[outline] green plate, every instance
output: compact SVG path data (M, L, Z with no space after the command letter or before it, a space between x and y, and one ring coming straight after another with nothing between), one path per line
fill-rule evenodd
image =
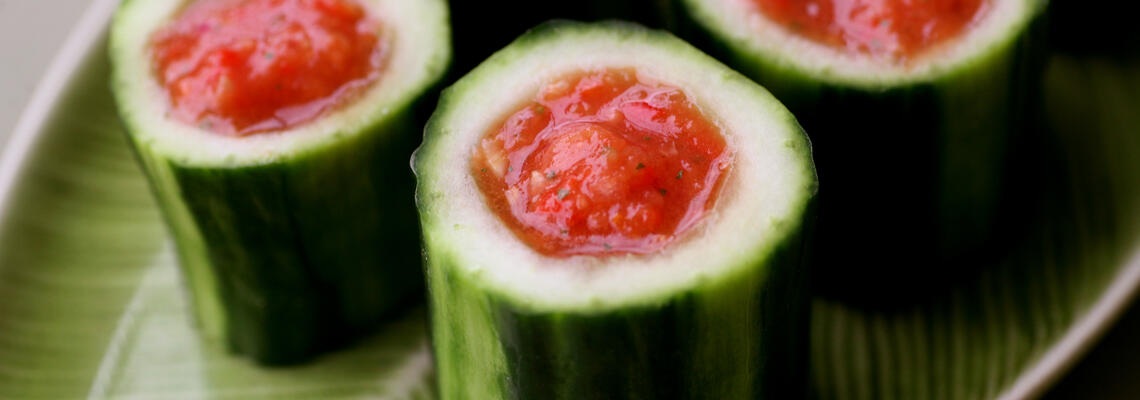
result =
M126 143L108 91L104 30L118 0L96 0L49 70L0 159L0 399L264 399L434 398L423 308L412 310L371 338L349 349L296 368L263 369L229 356L194 333L168 237L145 182ZM1009 238L1009 247L984 266L963 266L977 272L929 300L888 306L860 306L823 298L815 299L812 335L812 391L820 399L1025 398L1038 396L1090 347L1136 295L1140 273L1140 112L1140 65L1053 56L1046 80L1046 109L1050 128L1036 138L1043 156L1028 163L1042 184L1022 235Z

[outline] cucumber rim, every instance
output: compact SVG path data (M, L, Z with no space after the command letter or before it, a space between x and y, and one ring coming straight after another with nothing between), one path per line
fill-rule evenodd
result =
M1031 23L1044 8L1045 0L991 0L989 13L958 37L930 49L913 60L911 65L905 66L878 58L855 55L792 33L767 18L749 2L742 0L681 0L684 6L699 25L710 33L737 57L759 69L776 71L779 76L792 77L802 80L872 90L911 85L938 80L961 71L984 65L999 57L1028 30Z
M637 304L660 304L675 295L707 285L717 285L764 268L767 258L800 231L809 203L817 188L809 141L792 115L766 90L674 36L629 23L611 22L592 24L556 21L540 25L485 61L443 93L438 107L427 125L424 142L411 161L418 178L417 195L430 274L454 272L528 310L554 309L594 312ZM604 67L635 67L641 73L683 89L715 124L721 127L736 156L716 206L703 221L661 253L639 256L553 258L541 255L519 240L486 204L468 169L472 150L485 133L537 92L543 83L570 72Z
M113 61L112 84L122 117L137 145L182 165L209 167L229 167L268 164L303 156L381 126L412 104L444 75L451 58L451 43L448 9L444 0L360 0L362 4L380 18L382 33L392 41L390 58L379 80L351 103L314 120L284 131L260 133L242 137L221 135L164 117L170 103L153 75L148 45L151 34L166 23L186 4L186 0L128 0L122 4L113 19L110 36L110 53Z

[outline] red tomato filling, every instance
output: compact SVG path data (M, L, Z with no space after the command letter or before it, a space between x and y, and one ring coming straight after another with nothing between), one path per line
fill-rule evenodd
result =
M905 59L958 35L969 25L983 15L987 5L987 0L750 0L755 2L767 17L810 39L839 48L854 52L861 52Z
M356 95L378 78L385 57L384 44L378 38L379 22L354 0L201 0L190 5L174 20L151 37L152 58L158 80L168 93L173 118L222 134L237 135L286 129L314 119Z
M685 93L676 88L640 79L632 69L612 69L578 74L550 83L533 99L482 140L472 159L472 173L491 207L522 240L541 253L552 256L647 253L659 250L691 228L714 203L716 192L732 160L718 127L706 119Z

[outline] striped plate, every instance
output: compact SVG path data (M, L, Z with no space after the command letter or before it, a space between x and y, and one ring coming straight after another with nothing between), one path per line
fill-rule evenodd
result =
M308 366L270 370L256 368L198 340L190 325L169 242L145 182L124 139L108 90L104 29L118 0L96 0L48 72L0 160L0 399L130 398L197 399L432 398L432 374L421 308L353 349L327 356ZM863 307L820 298L815 301L812 322L812 387L820 399L938 399L1025 398L1039 395L1098 338L1135 295L1140 278L1140 183L1140 102L1140 69L1108 61L1084 60L1054 56L1045 85L1050 130L1040 136L1044 157L1035 171L1045 177L1035 218L998 260L933 300L888 307Z

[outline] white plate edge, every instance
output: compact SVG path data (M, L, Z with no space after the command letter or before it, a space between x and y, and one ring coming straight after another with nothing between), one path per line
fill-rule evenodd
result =
M16 186L28 161L28 157L39 142L51 112L59 105L63 94L74 78L74 73L92 52L103 49L92 49L100 39L120 0L94 0L82 14L77 24L68 35L62 47L52 60L45 74L36 86L30 101L21 114L15 127L0 157L0 224L7 223L11 200Z
M1068 330L1061 338L1053 343L1045 353L1017 378L1017 380L998 398L1004 400L1039 398L1077 364L1100 340L1130 306L1140 291L1140 249L1135 249L1123 269L1114 276L1112 282L1096 302Z

